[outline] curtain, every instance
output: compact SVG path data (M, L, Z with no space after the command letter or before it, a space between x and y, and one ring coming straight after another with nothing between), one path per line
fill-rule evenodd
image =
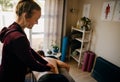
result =
M62 24L63 10L63 4L64 0L46 0L45 3L45 26L44 24L45 28L44 29L45 33L44 36L45 34L44 41L45 41L44 48L45 52L46 50L51 48L52 43L54 43L58 45L60 48L61 42L61 38L62 28Z

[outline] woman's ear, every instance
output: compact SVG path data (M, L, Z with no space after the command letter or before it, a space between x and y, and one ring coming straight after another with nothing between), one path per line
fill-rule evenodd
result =
M23 13L21 19L22 17L22 20L25 26L28 26L27 17L26 18L26 13Z
M25 13L25 18L31 18L33 16L29 13Z
M26 13L23 13L22 15L22 19L23 17L25 20L26 16Z
M22 16L24 18L29 18L29 17L27 13L23 13Z
M29 16L26 12L25 14L25 18L29 18Z
M29 16L26 12L25 17L25 18L29 18Z

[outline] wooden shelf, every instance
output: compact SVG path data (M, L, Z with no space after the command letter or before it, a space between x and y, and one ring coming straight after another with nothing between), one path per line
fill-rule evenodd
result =
M76 33L74 32L76 32L77 36L75 34L72 36L76 37L74 39L81 43L80 46L82 46L78 49L76 49L73 51L73 49L71 53L71 49L70 51L71 56L70 54L70 56L75 60L78 62L78 67L83 64L83 56L85 51L89 50L90 45L88 44L90 44L91 34L91 30L89 31L82 30L74 27L73 25L71 31L72 32ZM80 54L71 54L73 52L76 51ZM79 33L81 37L78 37ZM73 42L72 44L74 44Z
M81 42L89 42L89 40L84 40L86 39L82 40L82 38L74 38L77 40Z
M71 55L72 58L78 62L79 62L79 56L75 55Z
M75 30L81 32L90 33L90 31L87 31L76 28L72 26L72 30Z

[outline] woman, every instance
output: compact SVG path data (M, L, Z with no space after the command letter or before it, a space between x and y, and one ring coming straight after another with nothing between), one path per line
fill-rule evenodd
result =
M38 23L38 19L40 18L41 14L41 9L39 5L35 2L32 0L20 0L17 5L16 8L16 13L17 17L16 21L7 28L3 28L0 33L0 40L3 44L2 59L1 65L0 68L0 82L5 82L9 81L14 82L24 82L26 73L28 68L32 70L41 72L44 71L54 71L54 67L53 65L49 63L37 54L30 46L29 40L28 40L26 35L24 31L25 28L32 29L33 25Z

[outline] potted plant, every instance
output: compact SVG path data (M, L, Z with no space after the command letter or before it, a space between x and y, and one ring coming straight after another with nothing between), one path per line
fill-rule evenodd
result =
M59 49L60 48L56 45L54 45L53 48L53 52L58 53Z
M81 20L82 24L81 28L82 30L86 30L86 31L90 30L91 20L90 19L86 17L82 17Z
M51 55L53 53L51 52L53 51L49 50L48 49L47 54Z
M51 44L53 53L58 53L59 49L59 47L56 43L56 41L52 41L52 43Z

